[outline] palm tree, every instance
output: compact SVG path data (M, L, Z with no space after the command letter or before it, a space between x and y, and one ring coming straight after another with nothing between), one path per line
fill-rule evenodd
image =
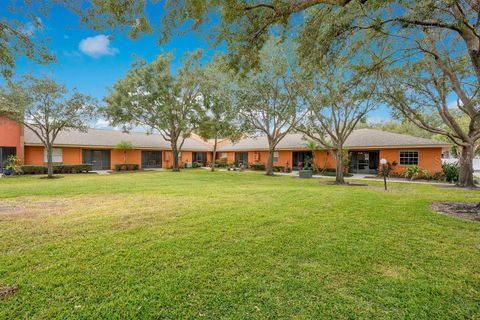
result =
M313 140L310 140L306 142L305 147L311 151L312 153L312 167L314 171L315 172L319 172L316 160L316 154L315 154L318 149L320 149L320 147L317 142Z
M132 150L132 143L128 141L122 141L118 143L115 148L118 150L123 151L124 157L124 164L126 164L126 156L128 151L131 150Z

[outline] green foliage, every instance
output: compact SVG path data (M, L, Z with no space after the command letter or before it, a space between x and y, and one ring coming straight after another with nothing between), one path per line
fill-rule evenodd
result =
M221 158L223 159L219 159L215 161L215 166L221 168L226 168L227 166L227 159L225 158Z
M413 180L420 178L425 178L428 174L429 173L425 170L416 165L411 165L413 166L408 166L405 170L405 174L404 172L405 177L410 179Z
M220 138L224 139L228 139L234 142L238 140L242 134L241 129L237 120L237 114L235 106L232 103L232 88L230 80L233 76L231 71L225 65L225 60L223 56L217 55L210 64L206 66L201 78L201 92L203 100L203 109L197 131L200 136L205 139L215 139L216 141Z
M135 171L139 170L139 165L137 164L115 164L115 171Z
M224 318L243 319L247 313L257 319L296 318L305 319L354 318L473 319L479 314L478 294L480 287L478 279L480 224L436 214L428 207L431 202L470 202L478 198L478 191L418 184L390 183L386 194L380 181L365 181L370 187L336 187L319 183L318 179L302 180L279 176L273 179L257 173L208 172L204 170L189 170L180 175L168 172L153 172L110 175L70 175L49 182L30 176L0 180L0 200L1 204L0 235L3 252L0 256L2 284L20 285L18 292L1 300L0 319L28 318L51 319L124 318L215 319Z
M97 108L95 99L89 96L73 91L70 96L66 86L47 78L37 78L27 75L17 82L4 87L0 88L0 99L2 102L0 106L0 114L12 119L22 124L34 132L47 150L51 150L59 133L64 130L76 130L85 131L90 121L96 117ZM49 176L53 175L52 168L52 162L50 158L47 158L49 172Z
M142 125L148 128L150 132L157 131L162 135L164 139L170 142L174 154L173 170L178 171L178 164L176 160L185 140L197 126L202 113L201 92L200 88L202 72L200 61L202 54L201 50L184 55L181 66L174 75L171 70L171 62L174 57L170 54L159 55L150 65L143 61L137 61L124 78L118 81L105 99L107 106L104 111L108 119L115 125L123 125L127 130L134 126Z
M458 181L459 175L459 168L458 163L443 163L442 166L443 173L446 181L454 183Z
M250 168L257 171L265 171L266 168L264 164L260 163L254 163L250 165Z
M20 163L20 159L16 156L11 154L3 164L4 165L4 169L9 171L13 173L14 174L21 174L22 172Z
M131 150L132 150L133 147L131 142L127 141L120 141L115 147L115 149L125 152Z
M385 171L386 176L389 177L394 171L395 173L396 166L399 164L395 161L391 162L387 162L386 166ZM380 168L378 174L379 176L383 176L384 174L384 166L382 165L380 165Z
M63 165L53 165L53 173L58 174L58 173L65 174L87 173L93 170L92 165L85 164L71 165L61 164ZM48 170L47 166L26 165L22 165L21 168L22 173L27 175L34 174L47 174Z

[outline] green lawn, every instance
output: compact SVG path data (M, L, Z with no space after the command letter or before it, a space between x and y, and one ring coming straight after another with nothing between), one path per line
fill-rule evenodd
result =
M0 300L0 319L27 318L51 319L56 318L152 318L259 319L286 318L309 319L332 318L451 319L480 318L480 223L435 214L428 209L431 201L480 201L480 193L425 185L393 184L386 194L381 183L370 182L367 187L321 185L318 180L301 180L290 177L267 177L257 173L220 172L212 173L198 169L178 173L164 172L108 175L76 175L50 181L36 177L0 179L0 285L19 285L19 292Z

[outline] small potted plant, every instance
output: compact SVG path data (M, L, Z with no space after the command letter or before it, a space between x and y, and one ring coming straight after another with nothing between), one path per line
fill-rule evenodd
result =
M305 179L312 178L313 174L313 170L312 172L310 165L309 167L308 158L307 160L305 163L305 165L303 162L299 162L299 178Z

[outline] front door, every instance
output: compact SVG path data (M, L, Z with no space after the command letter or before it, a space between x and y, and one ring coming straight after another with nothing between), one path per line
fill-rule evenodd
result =
M350 167L350 172L355 173L366 173L370 174L372 173L376 173L378 167L379 161L379 151L355 151L350 153L350 162L349 169Z
M311 165L312 157L312 152L310 151L303 152L293 152L292 159L292 166L293 170L299 170L300 165L303 168L312 166Z
M247 167L248 165L248 153L246 152L236 152L235 155L235 164L238 166L242 166Z
M206 166L207 162L207 153L205 152L193 152L192 155L192 162L200 163L202 166Z
M84 149L82 152L82 163L85 164L91 164L93 168L93 170L107 170L111 169L111 158L110 151L108 150L100 150Z
M162 166L162 152L160 151L142 151L142 168L161 168Z

